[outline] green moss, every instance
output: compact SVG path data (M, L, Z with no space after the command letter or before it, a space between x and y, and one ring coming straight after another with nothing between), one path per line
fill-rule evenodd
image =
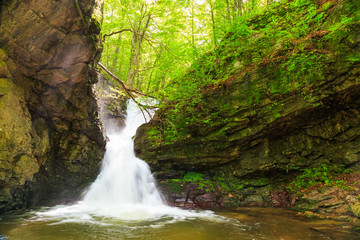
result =
M0 49L0 61L2 61L6 58L6 54L4 50L2 49Z
M160 185L169 189L169 191L170 191L177 194L182 194L180 193L184 192L185 188L179 181L170 180L167 182L161 182Z
M13 169L14 174L17 175L19 184L22 185L24 184L26 180L32 180L34 174L39 171L39 166L36 159L33 157L28 156L26 155L22 155L18 161L17 161L15 166Z
M11 76L6 63L0 60L0 78L9 78Z
M207 174L196 172L187 172L182 179L176 179L172 180L172 182L183 185L190 184L194 185L199 189L217 195L221 195L237 191L243 189L244 185L244 181L239 179L235 177L220 175L211 176Z
M4 95L8 93L12 87L11 84L12 83L8 80L10 79L4 78L0 78L0 95Z
M151 129L147 131L147 137L151 140L159 140L161 137L161 133L158 129L154 128L151 128Z
M10 193L10 188L1 188L0 191L0 203L3 202L7 202L12 200L12 197Z
M351 190L354 186L346 181L337 179L337 176L344 173L348 173L349 169L345 169L343 165L338 165L334 164L334 165L321 164L320 166L311 168L307 168L303 169L295 168L303 172L295 178L289 185L287 188L291 191L295 193L300 194L302 190L305 190L311 187L324 185L327 186L337 186L346 190Z

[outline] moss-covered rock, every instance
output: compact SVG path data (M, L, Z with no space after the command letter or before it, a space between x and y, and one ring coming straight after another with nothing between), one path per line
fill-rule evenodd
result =
M29 157L28 155L32 156L33 150L31 134L33 133L32 128L31 117L25 105L24 92L22 89L16 86L8 79L0 78L0 90L2 95L0 98L0 148L1 170L1 180L5 182L18 182L20 186L25 184L25 179L29 179L40 169L36 159Z
M283 15L292 7L291 3L278 6L275 10L253 18L226 37L218 48L202 57L184 77L184 80L197 81L197 74L204 72L218 80L218 84L203 86L205 90L197 92L197 102L177 102L182 109L172 105L166 106L159 110L153 121L140 127L135 140L135 149L139 157L147 160L154 169L164 170L170 167L183 169L220 168L239 177L254 173L302 168L321 163L332 163L350 165L359 162L358 154L360 131L359 125L360 83L359 60L353 56L360 53L359 44L359 24L350 8L355 3L330 3L325 6L318 6L307 0L302 8L291 13L294 18L298 14L300 23L311 25L303 37L294 42L278 43L279 39L264 31L276 31L266 28L272 16L278 14L282 16L281 28L288 27L293 23ZM312 61L313 54L297 49L302 47L316 49L330 55L322 60L321 70L318 65L302 69L298 69L298 65ZM254 54L263 51L277 55L274 59L254 57ZM352 21L344 29L333 27L343 23L345 16ZM322 18L316 24L306 15L321 14ZM252 49L254 53L246 55L241 49ZM244 38L241 34L243 28L248 30ZM302 36L292 33L290 28L288 33L297 37ZM212 61L215 57L220 58L217 63ZM240 44L248 44L238 50ZM297 73L290 70L290 64L292 69L299 70ZM329 21L337 24L328 25ZM263 45L269 46L263 50ZM289 41L295 40L283 38Z
M355 217L360 218L360 203L356 203L351 206L350 207L350 211Z

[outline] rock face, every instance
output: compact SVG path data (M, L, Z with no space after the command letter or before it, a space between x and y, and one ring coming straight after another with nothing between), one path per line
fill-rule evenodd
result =
M265 98L262 103L249 107L244 106L236 100L243 98L242 91L245 87L248 76L236 79L227 91L219 91L208 96L208 106L215 108L224 103L240 109L237 114L221 116L231 120L224 124L200 127L187 139L164 145L161 139L152 136L161 133L161 123L156 121L143 125L138 129L135 141L135 149L140 158L146 159L154 170L178 169L191 170L207 170L216 168L239 177L246 176L250 174L262 174L273 171L283 171L308 167L320 163L351 165L356 164L360 161L360 110L360 73L359 62L349 66L333 69L326 79L317 81L311 88L317 90L312 92L312 96L318 100L308 103L303 96L293 93L277 97L278 99ZM272 81L264 76L263 81ZM260 74L255 71L247 74Z
M348 41L345 36L339 45L320 37L316 42L322 42L322 47L333 53L334 61L321 67L323 77L311 82L300 91L295 87L287 92L271 92L270 87L283 70L275 64L254 65L250 68L232 75L226 83L205 93L202 101L210 114L217 114L218 119L210 124L195 126L188 125L186 138L175 138L170 143L164 140L166 125L173 120L168 118L165 110L148 123L139 127L135 141L135 150L138 156L148 162L153 170L165 172L170 169L218 174L242 179L267 178L270 182L265 186L248 185L248 191L243 189L239 194L240 198L236 205L265 205L294 206L294 199L281 190L282 183L289 182L302 170L321 164L336 165L344 165L359 171L360 152L360 60L349 60L351 56L360 54L360 39L358 22L350 35L355 37ZM322 27L316 34L328 32L326 27L337 22L342 13L342 5L338 4L332 9L332 13L325 21ZM234 65L228 64L222 69L216 70L225 72L241 65L239 60ZM278 53L276 40L270 52ZM250 99L247 92L254 90L253 86L257 86ZM312 39L310 34L306 39ZM258 39L263 36L253 36Z
M77 8L73 0L56 1L24 0L1 1L0 50L0 213L7 210L55 201L66 201L79 195L85 186L97 175L104 150L104 139L98 123L96 99L92 91L92 84L97 81L96 73L92 67L100 53L97 49L97 36L100 30L96 20L92 17L101 7L95 0L79 0L80 9ZM84 16L80 19L79 9Z

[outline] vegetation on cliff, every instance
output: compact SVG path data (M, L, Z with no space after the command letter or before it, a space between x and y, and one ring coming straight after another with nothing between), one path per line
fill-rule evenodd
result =
M207 53L194 62L183 77L174 79L157 96L162 99L160 107L152 123L147 126L146 137L152 141L153 147L199 139L203 141L231 141L255 135L270 134L262 132L275 127L279 128L275 135L282 135L290 127L299 128L303 123L301 119L296 119L295 115L300 116L302 111L311 110L309 114L316 118L315 110L319 113L318 121L322 117L320 113L329 107L336 111L334 104L340 105L357 98L359 83L358 73L360 61L359 56L359 4L355 1L323 1L299 0L295 1L274 3L270 8L251 17L240 16L231 27L231 31L222 40L214 50ZM339 122L338 128L322 134L324 138L329 138L348 128L347 126L341 127ZM344 98L347 93L349 98L336 102L334 98ZM309 119L314 125L317 119ZM284 124L289 126L282 129ZM309 133L317 135L322 133ZM334 122L340 121L341 117ZM350 124L355 127L356 123Z
M360 61L357 47L359 32L359 4L354 1L331 1L318 3L314 1L305 1L279 2L263 13L254 16L250 19L243 17L233 24L230 31L213 51L207 53L193 63L185 76L174 80L162 90L162 96L166 98L156 118L162 121L166 121L162 134L165 143L187 138L189 134L194 135L199 127L207 125L225 125L234 120L228 116L233 116L249 107L254 109L261 104L266 106L272 110L274 119L281 116L277 100L290 95L296 95L302 98L308 104L319 105L319 86L323 83L330 73L340 67L358 66ZM231 100L224 100L226 93L238 83L240 78L247 78L235 99ZM219 96L219 92L224 92L223 96L218 103L212 104L210 99L215 94ZM226 128L224 128L221 134L226 134Z
M222 182L216 180L218 176L226 176L239 186L238 181L256 180L240 189L230 189L231 197L227 201L250 205L294 206L294 202L299 201L298 209L305 210L311 205L312 211L350 214L347 208L355 203L359 187L356 173L359 169L360 127L359 113L360 99L360 4L356 1L327 1L297 0L274 3L262 11L238 18L232 23L228 33L217 43L215 48L206 52L194 62L182 77L173 79L157 95L162 101L159 109L151 122L140 127L135 138L135 149L139 157L146 160L155 171L165 172L171 168L185 173L166 174L159 180L167 184L167 189L173 187L175 178L185 185L184 176L188 172L202 173L205 181L215 181L208 184L207 189ZM323 192L334 193L334 199L328 202ZM349 166L354 173L343 173ZM297 193L301 193L305 198L298 198Z
M259 1L163 1L159 2L149 1L130 2L123 0L120 5L109 1L105 2L105 17L103 22L104 42L104 50L101 60L107 68L128 86L135 87L158 98L162 103L160 112L168 116L161 119L167 121L164 131L164 141L171 141L175 138L185 138L191 133L191 129L210 124L227 123L223 113L237 114L244 106L255 106L264 101L268 101L286 94L300 95L308 102L315 104L319 98L316 94L317 88L316 82L322 81L330 71L329 68L341 64L351 65L359 62L358 54L352 48L357 43L359 15L359 4L354 1L320 1L306 0L265 2ZM221 108L215 109L208 103L209 95L226 89L241 76L248 76L247 84L241 89L242 93L238 100L243 106L221 102ZM272 106L274 110L274 117L279 117L278 106ZM274 79L270 82L259 78L264 77Z

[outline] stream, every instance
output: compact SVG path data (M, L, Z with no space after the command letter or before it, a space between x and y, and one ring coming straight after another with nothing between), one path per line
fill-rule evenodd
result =
M134 155L132 137L135 133L138 126L144 122L143 116L136 106L134 102L129 102L126 122L126 126L120 133L110 134L100 173L94 183L85 191L82 200L71 205L61 205L30 210L23 212L16 211L10 212L0 217L0 239L29 240L56 239L77 240L99 239L108 240L122 239L191 240L232 239L240 240L265 239L299 240L314 239L360 239L360 231L358 226L349 223L327 220L311 220L299 215L292 211L283 209L259 208L241 208L236 211L203 211L185 210L168 206L164 204L148 165Z

